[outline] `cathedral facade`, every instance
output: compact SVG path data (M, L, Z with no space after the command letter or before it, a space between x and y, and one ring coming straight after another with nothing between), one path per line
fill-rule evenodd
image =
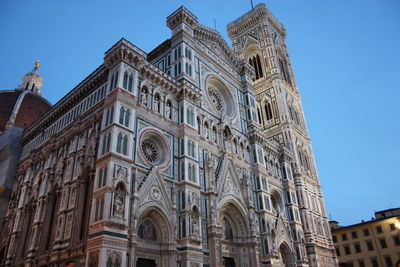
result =
M104 63L59 101L33 125L25 129L22 138L22 151L7 212L2 229L0 245L1 266L138 266L186 267L219 266L255 267L260 266L337 266L335 254L312 150L305 122L298 89L295 82L285 42L285 29L262 3L226 27L233 46L229 46L218 32L200 24L196 16L182 6L169 16L166 21L172 36L148 54L125 39L119 41L105 53Z

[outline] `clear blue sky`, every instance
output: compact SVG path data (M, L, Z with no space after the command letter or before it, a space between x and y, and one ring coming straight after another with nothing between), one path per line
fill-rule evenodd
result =
M394 207L400 207L399 195L400 185L399 173L400 157L400 114L399 110L400 88L400 1L396 0L329 0L268 0L267 5L276 17L287 27L287 42L296 78L301 94L328 211L332 218L346 224L356 223L372 216L374 211ZM181 5L186 5L199 19L200 23L213 28L215 18L217 28L228 41L225 25L250 10L250 0L164 1L21 1L1 0L0 5L0 89L14 89L20 82L20 78L31 69L36 58L42 61L40 72L44 80L42 94L53 103L57 101L102 63L104 52L123 36L147 53L171 35L166 25L166 17ZM254 0L254 4L261 2Z

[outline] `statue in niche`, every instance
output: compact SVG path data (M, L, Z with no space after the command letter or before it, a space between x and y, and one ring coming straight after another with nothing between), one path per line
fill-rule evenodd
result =
M154 104L154 110L158 113L162 112L161 111L161 99L159 94L157 92L154 97L154 101L153 106Z
M193 212L191 216L192 228L192 233L194 237L194 238L198 238L199 234L198 216L199 215L195 212Z
M141 93L141 102L143 105L147 106L147 88L142 88Z
M120 218L123 218L124 216L124 198L125 194L124 193L124 189L122 183L118 183L118 184L114 193L113 212L113 216Z
M112 214L116 217L118 217L122 218L124 214L124 206L123 195L119 194L115 194L114 200L114 204L113 206L114 214Z
M172 104L170 100L169 99L166 103L166 108L165 115L168 119L172 119Z

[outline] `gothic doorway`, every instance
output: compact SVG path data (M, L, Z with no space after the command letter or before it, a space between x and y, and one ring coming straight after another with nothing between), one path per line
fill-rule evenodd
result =
M150 259L138 258L136 265L136 267L156 267L156 265L155 261Z
M249 254L248 245L244 241L248 234L248 229L243 214L236 204L232 202L223 205L221 210L220 217L220 222L222 227L221 248L221 254L223 261L223 266L228 267L251 265L250 255Z
M154 267L159 266L172 267L175 262L174 252L176 251L176 244L171 240L173 237L173 229L168 219L162 211L154 207L152 207L140 215L137 226L137 247L135 252L136 260L136 267Z
M223 258L224 262L224 267L235 267L235 260L233 258L227 257L225 257Z
M279 260L282 265L281 266L289 267L294 266L294 262L293 260L291 251L287 244L283 243L282 243L279 248Z

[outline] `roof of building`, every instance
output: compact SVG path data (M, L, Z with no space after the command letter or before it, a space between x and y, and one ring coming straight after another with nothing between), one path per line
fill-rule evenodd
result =
M32 124L42 115L48 110L50 109L51 105L46 99L39 95L31 92L19 89L9 90L0 91L0 134L6 130L7 123L17 126L24 129ZM11 116L15 116L12 120Z
M344 230L349 228L358 227L358 226L368 224L382 221L388 219L398 217L400 217L398 214L394 214L392 215L384 217L374 218L373 218L370 220L365 221L363 220L362 222L345 226L342 226L338 225L338 222L333 220L329 221L330 225L331 223L336 224L335 227L331 227L331 232ZM384 213L390 211L395 211L400 209L400 208L392 208L394 209L389 209L375 212L375 214Z

